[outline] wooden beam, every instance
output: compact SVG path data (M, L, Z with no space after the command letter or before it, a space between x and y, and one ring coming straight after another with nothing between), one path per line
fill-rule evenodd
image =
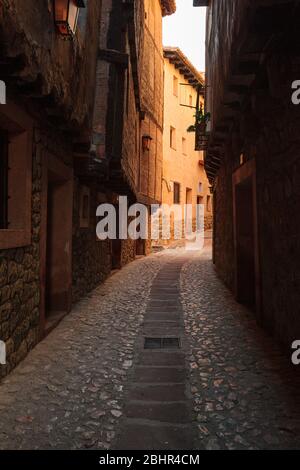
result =
M129 60L129 55L116 50L108 49L99 49L98 54L98 58L101 60L115 64L117 64L123 66L124 68L128 68Z

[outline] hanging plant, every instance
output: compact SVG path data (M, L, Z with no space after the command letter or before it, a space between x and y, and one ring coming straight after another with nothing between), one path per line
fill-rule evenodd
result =
M194 115L196 122L195 124L188 127L187 132L196 132L197 128L202 132L205 133L207 124L210 121L211 115L210 113L204 113L202 105L199 110L197 110L195 115Z

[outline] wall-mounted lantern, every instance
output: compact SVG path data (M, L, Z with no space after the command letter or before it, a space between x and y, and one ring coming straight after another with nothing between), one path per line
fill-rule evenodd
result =
M85 0L54 0L54 17L55 23L61 35L65 37L73 37L76 31L79 13L79 8L85 8Z
M149 135L143 135L142 140L142 147L144 152L146 151L150 151L151 143L152 139L153 140L151 136Z

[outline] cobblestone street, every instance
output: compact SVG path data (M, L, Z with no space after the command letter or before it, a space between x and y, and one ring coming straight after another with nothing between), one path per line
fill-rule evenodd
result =
M257 327L251 313L236 303L216 275L211 260L210 248L206 248L201 255L178 248L137 260L115 274L76 306L71 314L41 343L26 358L0 385L0 449L90 449L129 448L248 449L291 448L300 447L300 419L299 374L271 339ZM159 336L180 337L181 349L176 351L171 344L163 350L153 348L150 340L149 351L144 351L144 336L154 339Z

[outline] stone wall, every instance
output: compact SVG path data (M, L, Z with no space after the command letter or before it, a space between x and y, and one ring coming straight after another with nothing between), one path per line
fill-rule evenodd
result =
M140 151L140 118L135 96L135 90L132 73L133 73L131 64L129 64L128 72L125 78L125 88L127 91L124 98L124 122L122 148L122 168L125 176L130 188L135 195L137 194L139 185Z
M269 2L226 0L211 0L207 18L207 77L210 87L207 93L207 111L212 112L211 135L206 160L206 167L214 188L215 215L214 220L214 259L219 275L231 289L235 290L236 263L234 245L234 225L233 174L242 170L244 163L255 161L256 173L257 224L258 246L256 250L256 289L259 293L256 316L259 322L289 348L292 341L300 337L299 294L300 228L298 215L300 208L300 167L298 161L300 146L299 133L300 129L299 106L292 105L292 83L300 78L298 28L299 6L296 1Z
M41 158L39 133L35 132L33 149L32 164L33 183L32 188L32 242L30 246L6 250L0 250L0 339L6 343L7 365L0 367L0 377L6 376L27 354L36 344L39 340L39 328L40 314L39 310L40 300L40 265L39 261L40 249L41 200Z
M253 110L259 129L257 136L248 146L249 155L256 159L257 171L257 180L259 235L263 305L262 323L281 340L290 345L292 340L300 338L300 318L299 314L300 284L299 266L300 258L300 225L299 221L300 201L300 167L299 163L300 141L300 108L291 103L291 83L300 77L299 52L296 56L291 48L288 54L282 45L269 59L266 65L268 76L268 87L262 95L261 90L257 90L254 94Z
M233 228L233 223L232 178L233 166L231 160L230 147L224 156L224 163L220 168L216 182L214 194L214 208L215 212L214 237L214 258L217 270L220 276L227 286L233 290L234 288L234 251Z
M80 186L78 179L75 183L74 192L73 227L73 261L72 265L73 275L72 300L74 304L81 298L96 287L107 278L111 271L111 248L110 241L101 241L96 238L96 227L97 189L95 185L90 187L90 213L89 228L80 228L79 208L80 202L79 200Z
M145 9L144 42L143 59L141 73L141 99L142 109L145 113L145 119L141 122L140 141L143 135L150 135L152 139L150 151L141 152L140 167L140 177L139 198L142 202L146 200L153 203L161 201L162 195L162 188L161 184L162 178L163 128L163 106L164 102L163 81L163 61L162 38L162 10L160 0L145 0Z
M41 204L42 192L42 172L43 160L47 152L57 157L69 167L72 163L72 154L58 134L54 135L41 129L35 128L33 140L32 163L32 183L31 218L32 222L31 245L23 247L5 250L0 250L0 339L6 343L7 359L7 366L0 366L0 377L7 375L27 354L39 341L43 336L44 332L41 328L41 286L42 280L40 276L41 258L40 244L42 235L41 228L42 208ZM97 240L95 231L96 223L97 189L93 184L90 189L90 228L80 228L79 219L79 184L77 179L74 186L73 235L73 276L72 303L76 302L99 284L104 281L111 271L111 249L110 242L102 242Z
M0 54L3 59L0 69L2 78L6 78L9 89L15 85L19 93L29 87L33 95L40 98L47 96L46 105L43 112L53 116L53 109L59 106L59 113L57 113L56 125L64 119L67 126L73 130L91 122L94 97L93 83L94 83L101 9L101 0L89 0L86 31L82 32L78 29L74 41L64 41L57 33L53 18L53 4L51 0L40 2L33 0L2 0L0 6Z
M136 256L136 244L135 240L127 239L129 240L122 240L121 262L121 266L124 266L134 260Z
M232 173L238 167L240 154L243 153L245 161L256 159L257 206L260 271L261 312L257 314L259 322L289 348L292 341L300 337L300 318L298 314L300 295L299 263L300 259L300 227L298 214L300 209L300 167L298 159L300 148L300 131L299 108L291 103L291 83L300 76L300 69L296 59L277 49L269 58L265 65L265 73L266 81L257 83L257 88L253 89L245 107L245 111L236 122L222 156L222 163L217 175L214 194L216 215L215 222L214 256L218 273L228 286L233 290L235 273L234 254L232 180Z
M205 230L212 230L213 228L213 215L206 215L204 219L204 226Z
M220 114L220 108L225 90L226 84L230 71L232 57L238 50L238 38L243 30L245 21L247 21L247 14L250 5L255 3L255 0L211 0L207 16L207 38L206 61L208 65L206 73L206 80L209 86L206 92L206 105L212 113L211 115L212 127L216 124ZM219 38L218 42L215 38Z

